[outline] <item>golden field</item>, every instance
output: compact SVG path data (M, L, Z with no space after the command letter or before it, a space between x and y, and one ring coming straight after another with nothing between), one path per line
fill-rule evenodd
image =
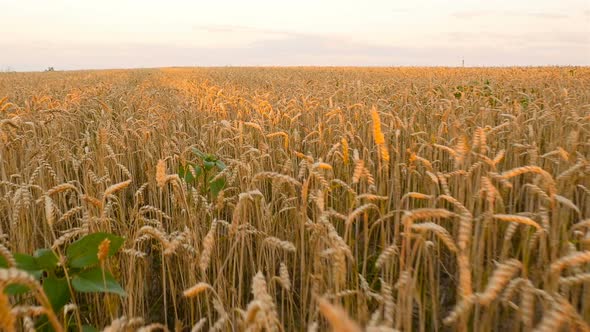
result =
M4 331L33 330L45 316L56 330L88 325L108 331L160 330L197 331L448 331L529 331L590 330L590 68L256 68L162 69L0 74L0 253L6 265L0 271L0 291L14 284L27 284L30 291L17 294L0 292L0 325ZM118 281L125 293L77 292L65 266L72 262L69 246L83 236L103 231L125 238L118 252L108 253L111 241L102 241L91 258ZM39 247L58 258L52 272L42 277L29 275L16 253L32 255ZM47 279L54 275L66 284L67 304L55 308Z

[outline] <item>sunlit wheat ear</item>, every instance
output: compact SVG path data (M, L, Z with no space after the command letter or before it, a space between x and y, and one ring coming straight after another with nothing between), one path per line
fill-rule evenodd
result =
M257 324L257 318L258 314L262 309L264 305L259 301L255 300L249 302L245 313L243 313L243 321L245 322L246 326L250 326L254 324Z
M328 300L324 298L320 298L318 301L319 310L323 317L327 320L331 327L333 332L358 332L362 331L360 327L354 322L350 319L348 315L341 307L331 304Z
M561 173L556 177L556 181L560 182L564 182L569 180L569 179L573 178L585 167L587 167L587 162L577 162L576 164Z
M460 317L465 316L469 313L478 299L477 295L473 294L457 303L451 312L444 318L443 322L445 325L449 325L455 323Z
M493 217L494 219L499 220L504 222L515 223L531 226L538 230L542 229L540 225L530 218L516 215L498 214L494 214Z
M63 183L52 188L46 192L47 197L48 196L51 196L55 194L71 190L73 191L77 191L77 188L73 185L69 183Z
M201 318L198 322L193 325L190 331L193 332L198 332L202 330L205 325L207 321L207 318Z
M386 201L390 199L390 197L388 196L383 196L371 194L362 194L355 197L355 200L360 201L364 200L373 201Z
M98 248L97 257L99 261L99 262L103 263L104 261L107 257L108 256L111 242L108 238L106 238L99 244Z
M199 262L199 266L200 270L204 273L207 269L209 265L212 252L215 245L215 239L217 224L217 220L214 220L211 225L210 229L206 235L203 240L203 247Z
M158 187L163 188L165 185L167 181L166 170L166 165L164 159L159 159L156 168L156 182L158 186Z
M560 274L563 269L583 264L590 262L590 251L582 251L580 252L576 252L568 255L559 259L551 264L550 269L552 274L556 275Z
M472 275L471 264L468 256L464 252L460 252L457 257L457 263L459 270L459 293L464 300L467 297L472 295L473 291L472 280Z
M560 331L560 328L567 319L569 315L568 315L566 307L562 304L556 301L553 305L549 312L545 313L541 321L535 328L535 332L549 332Z
M99 207L98 208L102 207L102 202L98 199L94 197L86 195L82 195L82 200L95 207Z
M266 135L267 138L271 138L279 136L283 137L283 146L285 150L288 150L289 146L289 136L286 132L282 131L278 132L276 132L269 134Z
M512 301L513 297L518 294L519 291L523 290L526 286L523 286L525 283L527 279L519 277L512 279L506 286L500 298L501 301L507 303L511 301Z
M0 244L0 256L5 260L8 267L15 267L17 264L14 257L8 248L7 248L2 244Z
M505 156L505 152L507 152L503 149L499 151L493 159L493 165L495 166L501 162Z
M284 263L280 263L279 274L279 278L281 286L287 291L291 291L291 282L288 269L286 265Z
M292 185L295 187L301 187L302 184L298 181L290 176L274 172L259 172L254 176L253 181L257 181L261 179L268 178L275 180L281 183L287 183Z
M387 163L390 159L389 153L381 127L381 123L379 115L377 111L376 107L372 107L371 114L373 125L373 133L374 141L378 148L380 157L383 161L383 162Z
M515 259L511 259L499 265L493 273L485 289L479 296L479 303L483 305L487 305L497 298L499 294L508 283L516 274L522 267L522 263Z
M404 201L405 201L410 198L424 200L429 200L433 198L433 196L417 192L408 192L401 197L401 202L403 205Z
M136 241L139 239L141 235L147 235L151 238L158 240L162 246L164 255L171 255L175 253L176 249L175 244L170 241L167 234L160 230L151 226L143 226L139 231L137 235Z
M26 332L36 332L35 323L31 317L27 316L26 315L23 319L23 330Z
M393 244L384 249L378 257L375 264L376 268L381 269L396 255L399 254L399 250L395 244Z
M495 202L498 197L501 201L502 197L500 193L497 189L492 183L490 179L486 176L482 176L481 179L481 186L480 195L485 197L491 210L494 210Z
M270 236L265 238L263 242L271 247L284 250L284 251L293 253L297 250L294 244L288 241L284 241L279 239L275 237Z
M458 249L452 237L447 230L443 227L437 224L429 222L424 223L412 224L412 229L421 232L431 231L441 240L450 251L454 253L458 252Z
M0 287L0 328L4 331L8 332L12 332L16 331L15 327L16 321L16 316L11 312L11 308L9 300L7 296L4 291L4 287Z
M377 206L376 205L371 203L368 203L361 206L360 206L350 213L347 218L346 223L347 226L351 225L356 219L357 217L371 209L379 210Z
M588 282L590 282L590 273L582 273L567 277L561 277L559 280L559 284L563 286L571 286Z
M581 216L581 212L579 208L569 199L563 196L556 194L552 196L554 197L553 198L562 205L567 207L571 209Z
M62 332L63 329L52 309L52 307L42 287L36 279L29 273L19 269L13 268L9 268L7 269L0 269L0 290L4 290L5 287L12 284L16 284L25 286L32 291L34 297L46 310L46 314L51 325L56 332Z
M252 294L254 295L254 299L260 302L265 324L271 330L275 330L277 323L279 323L278 315L276 311L276 307L274 302L272 298L268 292L267 285L265 278L262 272L258 272L255 276L252 283Z
M45 209L46 221L49 226L53 226L54 225L56 216L55 217L54 205L53 200L48 196L44 196L44 205Z
M352 181L353 184L358 183L363 175L363 174L365 170L364 161L360 159L359 159L355 161L355 167L353 172Z
M457 153L455 150L447 146L438 144L433 144L432 146L436 148L440 149L448 153L452 157L456 157Z
M487 149L487 139L486 134L484 130L484 128L478 127L475 131L472 146L474 148L479 148L481 154L486 153Z
M131 184L132 180L127 180L122 182L121 182L110 186L106 189L103 195L103 200L110 195L111 195L127 187Z
M467 138L464 136L460 136L454 149L456 153L455 156L455 162L458 166L462 163L469 152L469 146L468 148Z
M556 189L555 188L555 182L552 176L548 172L537 166L521 166L523 167L518 167L502 173L501 174L502 178L508 179L522 174L531 173L538 174L542 176L544 180L550 191L551 195L555 194Z
M531 281L527 279L524 283L521 298L521 312L522 318L524 325L528 328L532 328L535 314L534 310L535 306L535 295L534 291L535 289Z
M195 297L199 294L211 288L209 284L204 282L200 282L193 286L185 290L184 289L183 295L184 297L191 298Z
M454 216L454 213L445 209L429 208L422 208L420 209L416 209L405 212L402 218L402 223L407 224L418 220L436 218L449 218Z
M444 194L444 195L451 196L451 194L450 189L448 185L447 178L442 173L438 172L437 171L436 175L438 179L438 183L439 183Z
M342 154L342 158L345 165L348 165L350 157L349 156L349 145L347 140L343 137L341 140Z
M415 152L411 152L410 155L409 159L410 163L413 163L418 162L424 166L429 171L433 171L433 167L432 163L428 160L422 157L418 156Z
M330 164L323 162L317 162L312 165L312 169L317 169L326 170L330 171L334 169L333 168Z

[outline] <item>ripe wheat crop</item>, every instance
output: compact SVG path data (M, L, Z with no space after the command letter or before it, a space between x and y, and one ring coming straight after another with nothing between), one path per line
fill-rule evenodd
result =
M252 68L168 69L0 74L0 261L0 330L34 330L45 318L45 329L59 331L88 325L104 331L327 331L475 331L590 330L590 70L586 68ZM101 241L96 259L122 286L120 293L73 293L64 306L55 306L50 293L20 262L19 253L33 254L38 248L50 248L62 267L67 263L68 246L85 235L104 231L125 238L120 251L112 253L113 240ZM14 283L30 287L26 295L8 292Z

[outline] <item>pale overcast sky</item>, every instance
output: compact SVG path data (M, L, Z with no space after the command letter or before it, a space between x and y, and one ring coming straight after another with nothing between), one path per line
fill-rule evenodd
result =
M423 0L402 1L370 0L286 0L196 1L104 0L100 1L40 0L0 0L0 70L41 70L49 66L61 69L153 67L164 66L287 65L361 65L376 66L433 65L458 66L464 57L466 65L590 65L590 0L455 0L451 1Z

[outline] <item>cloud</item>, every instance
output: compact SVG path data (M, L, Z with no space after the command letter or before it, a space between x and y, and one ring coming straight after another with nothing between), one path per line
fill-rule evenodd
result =
M452 32L447 34L448 41L465 44L472 44L475 46L481 44L495 44L501 46L506 43L511 44L516 44L521 46L542 45L551 45L557 47L565 44L576 45L583 47L587 47L590 42L590 35L582 32L562 32L558 31L544 32L538 32L504 33L484 31L480 32Z
M589 42L581 36L573 36L570 42L556 44L552 41L561 36L556 35L544 40L540 35L536 42L522 43L521 40L531 40L534 36L524 34L513 38L512 42L519 45L512 47L506 47L501 43L496 42L476 45L472 41L481 38L481 34L456 33L450 37L462 41L445 46L413 47L402 45L378 45L360 42L337 36L289 34L278 37L259 39L244 46L202 47L187 47L171 44L68 44L34 43L5 45L1 66L10 66L17 70L41 70L50 66L60 69L86 69L185 66L256 66L275 65L364 66L459 66L463 57L468 65L484 65L488 66L505 65L589 65L590 53ZM490 40L503 40L511 36L497 34Z
M221 25L195 25L192 27L193 31L202 31L210 33L219 33L260 34L270 35L287 36L296 36L301 34L284 30L270 29L266 29L246 26L234 25L227 25L223 24Z
M545 19L551 20L566 19L571 16L564 14L560 13L540 12L529 12L507 11L485 10L474 10L472 11L463 11L455 12L451 14L454 18L461 19L472 19L484 17L515 17Z

